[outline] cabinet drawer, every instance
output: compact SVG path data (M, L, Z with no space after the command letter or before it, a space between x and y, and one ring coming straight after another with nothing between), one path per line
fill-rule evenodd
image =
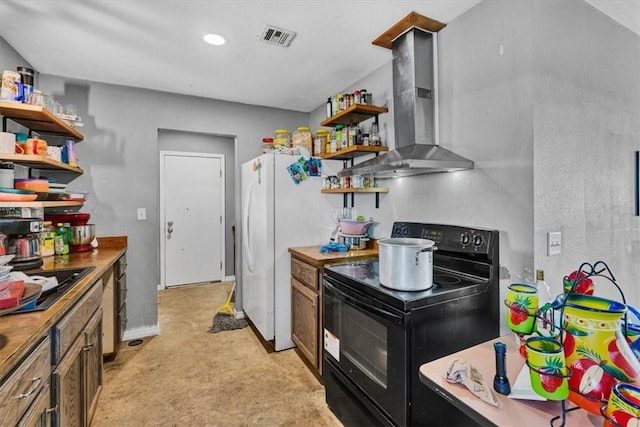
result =
M16 425L30 406L39 396L42 390L48 390L49 386L49 379L51 370L50 365L50 337L46 337L36 348L18 367L4 382L0 389L0 410L2 425Z
M93 314L100 307L102 296L102 281L101 279L96 282L69 312L52 328L53 348L53 361L54 365L59 362L73 342L83 329Z
M118 283L118 288L117 288L119 291L117 297L117 302L116 309L121 308L125 303L126 299L127 289L126 274L124 274L119 278L117 279Z
M116 261L115 266L116 277L118 278L125 273L127 264L126 256L126 252Z
M318 290L318 269L295 258L291 258L291 275L312 289Z

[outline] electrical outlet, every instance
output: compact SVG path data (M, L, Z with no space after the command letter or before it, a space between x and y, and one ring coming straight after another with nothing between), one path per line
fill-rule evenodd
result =
M137 220L146 220L146 208L138 208L137 211Z
M548 256L557 255L561 254L561 249L562 245L561 238L561 232L548 232L547 235L547 252Z

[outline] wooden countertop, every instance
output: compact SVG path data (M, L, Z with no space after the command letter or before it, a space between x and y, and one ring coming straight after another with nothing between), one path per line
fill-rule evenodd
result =
M507 375L512 388L518 375L525 363L525 358L519 354L517 345L513 334L508 334L498 338L424 364L420 367L419 375L422 382L452 404L482 425L513 426L548 426L553 417L561 415L561 403L557 401L537 401L512 399L500 394L494 393L499 401L499 408L494 407L476 397L463 384L452 384L446 381L443 376L449 363L456 358L464 359L474 366L482 375L485 381L492 386L495 373L495 353L493 344L499 341L505 343L507 347L506 361ZM603 417L595 415L581 409L567 413L566 426L599 427L603 425ZM567 409L577 406L567 399L566 403ZM553 425L560 425L561 420L557 420Z
M332 264L338 262L353 262L375 257L378 256L378 252L377 248L357 250L350 250L346 252L334 252L320 253L321 244L320 246L294 247L288 249L289 253L315 266L322 266L326 264Z
M127 249L127 236L115 236L113 237L98 237L99 247L90 252L74 253L68 255L43 258L44 265L37 270L51 270L69 268L80 268L90 266L95 266L93 270L78 282L47 310L0 317L0 382L14 365L43 337L48 334L50 329L116 261Z

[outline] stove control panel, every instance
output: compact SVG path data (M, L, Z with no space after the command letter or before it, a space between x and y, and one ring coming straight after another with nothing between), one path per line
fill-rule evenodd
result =
M449 225L402 222L397 222L393 224L391 237L419 238L428 239L434 241L439 250L469 253L480 253L487 254L491 249L492 233L498 233L490 230L479 229Z

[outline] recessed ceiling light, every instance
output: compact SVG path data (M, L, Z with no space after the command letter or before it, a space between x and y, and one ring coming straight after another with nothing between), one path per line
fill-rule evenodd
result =
M225 38L220 35L216 34L206 34L204 37L205 42L206 42L213 45L218 46L225 44L226 42Z

